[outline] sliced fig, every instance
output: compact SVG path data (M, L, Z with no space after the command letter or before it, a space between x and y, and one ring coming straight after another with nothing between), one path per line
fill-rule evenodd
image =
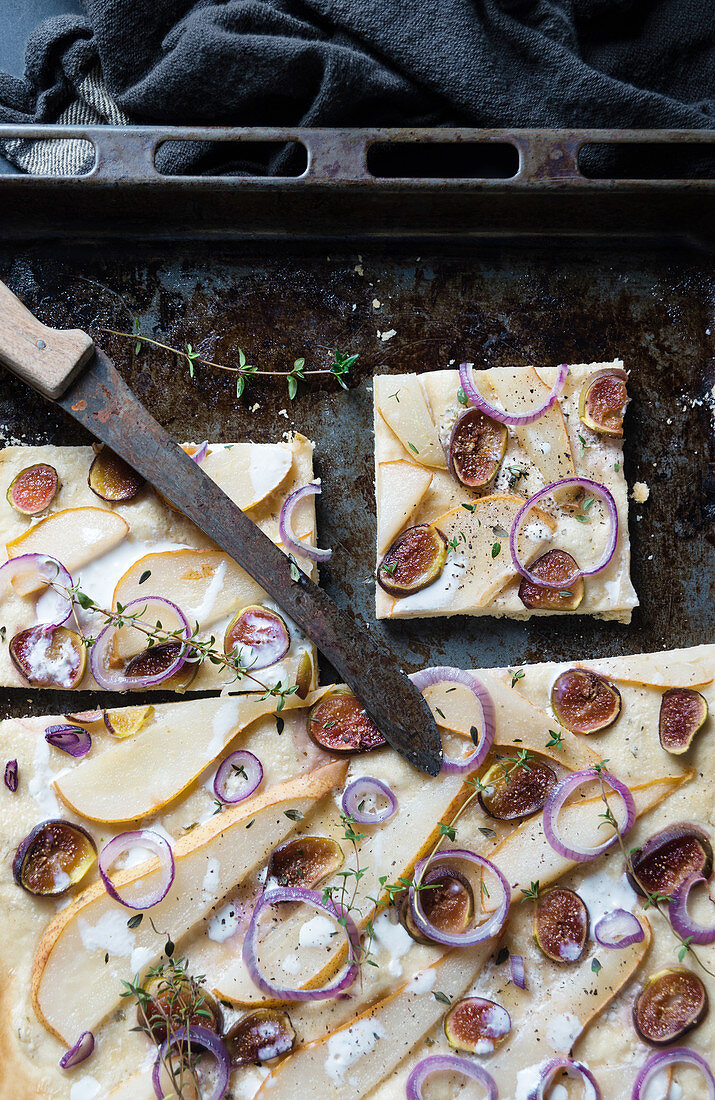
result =
M487 789L479 793L478 799L486 813L497 820L508 821L524 818L542 809L549 793L558 780L555 773L547 764L531 759L528 764L519 764L505 765L497 761L482 777L481 782Z
M670 688L662 695L659 723L659 733L661 746L670 753L678 755L684 753L690 746L695 735L707 719L708 713L708 704L703 695L693 689L683 688Z
M333 753L358 753L368 751L383 746L386 742L383 736L368 716L355 696L348 689L339 689L324 696L311 710L308 717L308 732L321 748Z
M243 667L253 669L261 669L276 663L283 658L290 648L290 635L285 622L281 616L269 609L261 606L248 606L239 611L231 620L226 630L224 640L224 651L227 656L239 656Z
M472 920L475 910L473 893L469 880L454 868L444 867L434 871L431 875L428 870L423 879L420 894L421 908L427 919L438 931L450 934L459 934L465 931ZM400 921L415 941L424 944L434 943L418 929L412 919L408 896L406 895L400 908Z
M132 737L136 735L144 724L152 714L154 709L152 705L139 705L141 706L127 707L106 711L103 715L105 725L108 731L120 739Z
M95 457L90 467L88 481L90 489L102 500L113 503L126 502L133 499L145 483L144 479L138 474L121 458L106 447L102 447Z
M233 1025L224 1038L224 1042L233 1066L263 1063L290 1052L293 1048L296 1037L289 1015L281 1010L264 1008L253 1011Z
M506 450L508 434L506 426L493 419L478 408L469 408L459 416L452 430L449 447L449 458L451 467L458 480L467 487L473 489L486 488L495 477L503 460Z
M709 835L700 825L683 822L673 824L653 836L640 848L631 853L631 862L635 875L628 872L628 878L634 890L642 896L649 894L659 895L663 897L672 896L681 884L693 873L702 874L706 879L710 877L713 867L713 849Z
M707 992L700 978L687 968L673 967L651 975L636 998L633 1008L633 1018L636 1031L643 1040L653 1045L663 1045L678 1040L698 1025L705 1017L709 1005Z
M551 691L551 702L554 713L562 725L574 733L591 734L602 730L612 725L618 718L621 708L621 695L617 688L597 673L584 669L575 668L564 671L555 681Z
M157 644L137 654L131 658L126 667L125 672L127 677L135 676L139 677L160 675L165 670L175 661L182 647L183 643L177 641ZM169 678L161 682L160 687L165 690L173 690L181 693L191 684L198 670L198 662L186 661L183 666Z
M536 944L548 958L556 962L568 963L577 961L583 953L589 931L589 916L587 907L581 898L573 891L563 887L555 887L541 894L536 903L533 924L533 934Z
M201 985L187 976L179 976L174 972L166 976L159 972L153 972L143 986L148 998L144 1006L137 1005L137 1022L139 1027L151 1035L155 1041L162 1042L167 1036L168 1024L173 1032L181 1027L202 1026L220 1035L223 1025L223 1016L221 1008L215 997Z
M520 600L527 608L556 611L573 610L579 607L584 595L584 582L582 577L570 583L566 583L578 568L578 564L571 555L561 549L552 549L538 559L530 568L535 575L551 582L564 581L563 588L544 587L522 578L518 592Z
M57 470L49 464L39 463L26 468L16 475L6 492L7 500L14 509L23 515L34 516L44 511L50 504L58 492L60 485Z
M327 877L335 873L341 866L344 861L344 854L339 844L334 840L319 836L298 836L279 846L272 852L268 867L268 879L273 878L282 886L314 888Z
M308 650L304 650L300 655L296 672L296 676L297 694L299 698L305 699L309 693L313 680L314 669L312 656Z
M77 687L83 678L86 666L86 649L79 634L63 626L50 628L34 627L18 632L9 642L9 653L14 665L25 679L34 687L71 689Z
M480 997L469 997L460 1001L452 1007L445 1018L444 1029L448 1044L456 1049L479 1055L491 1054L511 1031L511 1019L508 1012L499 1003Z
M72 886L79 883L97 860L97 849L92 837L82 826L60 819L54 819L38 824L24 839L18 847L14 856L12 869L15 882L30 893L39 896L57 896L63 894Z
M430 525L419 525L406 529L391 545L378 568L377 581L388 594L398 597L405 596L425 588L438 579L442 572L447 558L447 540L440 530Z
M623 436L623 421L628 399L625 376L620 372L604 371L583 383L579 399L579 416L582 423L592 430L610 436Z

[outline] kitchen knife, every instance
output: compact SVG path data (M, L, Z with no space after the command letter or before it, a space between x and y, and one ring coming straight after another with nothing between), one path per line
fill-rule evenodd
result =
M79 330L57 330L44 326L0 281L0 361L23 380L64 409L126 461L240 565L296 623L334 665L392 747L414 765L434 777L440 771L442 756L440 737L430 709L404 673L392 661L389 654L352 615L341 609L300 570L297 581L291 574L291 562L170 437L141 404L110 361L86 333Z

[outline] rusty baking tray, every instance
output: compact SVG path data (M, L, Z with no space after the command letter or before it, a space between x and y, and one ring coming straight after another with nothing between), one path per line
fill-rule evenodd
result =
M715 181L702 177L702 154L712 154L715 135L701 132L147 129L4 127L0 137L66 138L94 143L95 165L85 177L51 179L0 173L0 276L50 325L86 328L99 339L142 400L177 439L274 439L293 427L313 438L324 491L319 503L320 541L336 551L321 580L340 603L350 605L370 629L383 632L395 657L408 671L427 664L492 665L635 652L712 641L715 624L711 587L713 572L713 269ZM630 627L576 617L524 622L464 618L376 624L373 617L374 523L371 387L372 373L438 369L465 357L486 365L599 361L622 356L631 373L625 466L628 480L648 483L650 501L631 507L632 574L641 602ZM262 369L286 370L299 355L311 366L326 366L333 348L361 353L346 394L328 376L304 385L292 403L280 379L253 380L237 401L232 377L198 367L193 380L174 356L98 333L101 326L126 329L134 315L168 345L194 344L213 360L232 363L239 347ZM294 176L166 176L153 159L164 141L293 143L281 165ZM0 377L0 430L6 442L88 443L80 429L9 376ZM628 151L631 164L661 178L588 178L587 155L592 146ZM5 693L2 714L65 707L61 697L18 690ZM694 178L671 178L690 162Z

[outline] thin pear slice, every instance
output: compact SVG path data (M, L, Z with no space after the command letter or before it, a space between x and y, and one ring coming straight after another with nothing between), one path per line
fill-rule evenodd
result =
M104 752L90 756L55 780L53 786L67 806L82 817L109 823L125 822L152 815L181 794L221 753L237 734L261 717L275 711L275 698L261 699L236 694L225 698L201 699L172 704L159 708L134 737L112 743ZM284 710L311 705L319 695L303 701L294 694L286 697Z
M202 470L218 484L222 486L234 502L243 510L253 507L261 502L281 485L291 470L293 456L290 444L258 444L243 442L223 447L210 448L201 466Z
M445 955L423 972L421 982L410 982L359 1015L354 1020L324 1037L300 1048L276 1067L256 1094L256 1100L294 1100L298 1080L301 1094L327 1100L349 1097L354 1100L365 1096L394 1071L409 1052L443 1016L446 1008L429 991L433 986L451 1000L458 999L470 985L493 948L492 942L474 948L455 950Z
M429 468L447 469L447 463L437 428L433 420L424 391L417 375L403 375L390 378L391 393L380 397L378 409L383 419L400 441L411 460Z
M130 526L117 512L96 507L82 507L55 512L30 527L6 546L8 558L31 553L42 553L50 555L60 561L71 574L110 551L126 538ZM43 586L41 582L28 578L22 585L19 579L15 586L20 594L27 595Z
M673 687L697 687L712 683L708 659L710 647L703 645L669 652L610 658L578 663L610 679L639 686L668 688Z
M156 1093L153 1086L152 1075L152 1066L131 1076L106 1094L105 1100L156 1100Z
M32 1002L41 1024L70 1046L82 1031L96 1027L120 1003L121 983L159 961L165 940L153 931L151 922L145 919L137 929L130 931L126 922L133 912L112 899L100 881L88 889L50 923L38 947L32 968ZM213 818L174 844L175 878L166 897L149 911L157 929L166 930L176 943L212 910L228 891L265 860L274 847L294 829L294 820L286 815L284 806L303 814L344 779L347 764L335 762L281 784ZM159 870L155 860L116 874L115 885L119 888L140 880L150 885L158 880ZM92 949L83 944L91 935ZM94 946L105 937L102 947Z
M510 427L530 459L540 472L546 484L568 477L574 476L575 470L571 446L560 403L556 401L547 412L529 425ZM503 408L509 412L525 414L544 402L549 390L533 368L494 368L485 375L489 384Z
M377 539L378 556L382 556L403 528L409 524L415 512L431 485L434 476L426 469L411 462L399 460L381 463L378 467L377 476L377 512L379 525Z

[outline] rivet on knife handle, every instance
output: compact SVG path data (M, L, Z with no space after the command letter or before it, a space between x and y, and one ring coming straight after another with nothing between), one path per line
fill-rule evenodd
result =
M84 366L94 350L94 343L87 334L79 330L58 330L47 327L37 320L4 283L0 282L0 361L14 373L45 396L56 400L62 395Z

